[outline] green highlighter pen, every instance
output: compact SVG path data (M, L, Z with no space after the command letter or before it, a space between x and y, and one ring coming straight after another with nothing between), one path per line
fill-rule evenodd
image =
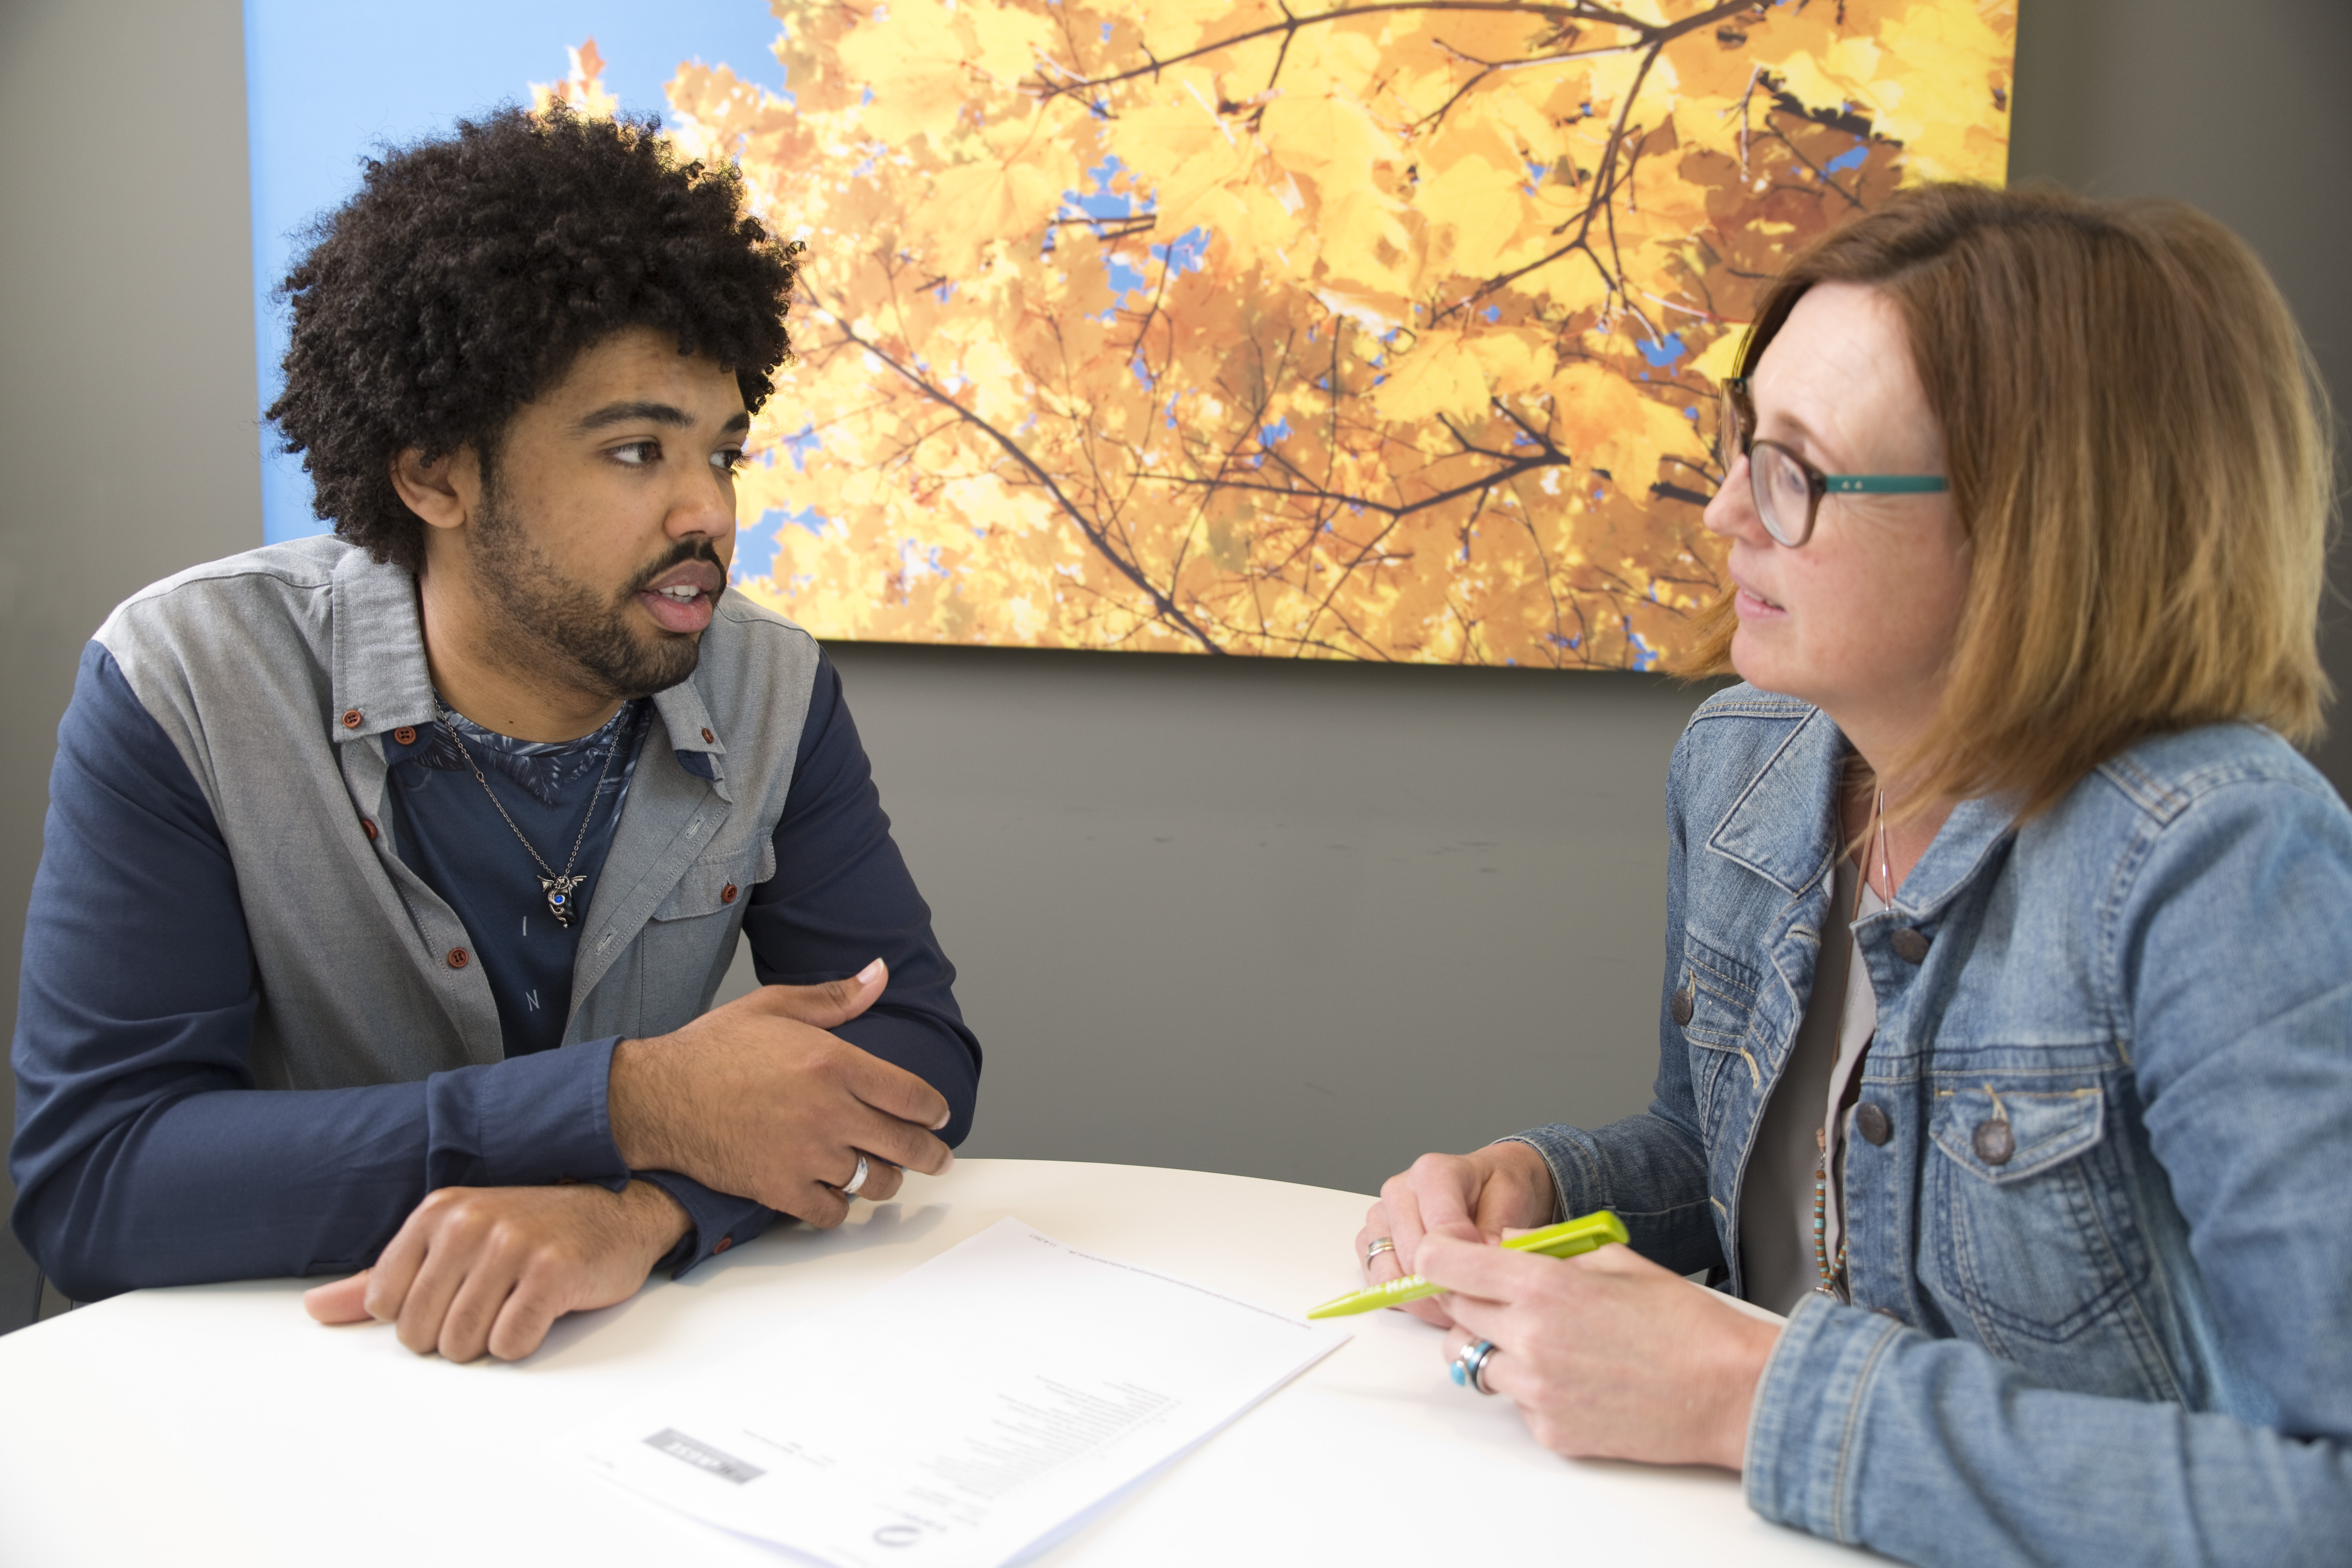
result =
M1614 1213L1604 1209L1502 1241L1502 1247L1563 1258L1590 1251L1610 1243L1628 1244L1628 1233ZM1344 1295L1307 1312L1308 1320L1345 1316L1392 1306L1442 1293L1444 1289L1416 1275L1406 1275L1381 1285Z

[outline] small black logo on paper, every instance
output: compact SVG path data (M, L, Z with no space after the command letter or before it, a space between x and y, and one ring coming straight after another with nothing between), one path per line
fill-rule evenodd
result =
M764 1470L674 1429L666 1429L644 1439L646 1445L706 1472L740 1485L744 1484L764 1474Z

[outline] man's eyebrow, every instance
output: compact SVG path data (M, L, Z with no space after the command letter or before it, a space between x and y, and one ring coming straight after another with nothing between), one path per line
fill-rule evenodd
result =
M624 401L606 405L583 416L572 427L573 434L584 435L616 425L644 421L676 428L691 428L697 422L695 416L676 405L652 401ZM720 428L729 433L750 428L751 417L748 412L739 412Z

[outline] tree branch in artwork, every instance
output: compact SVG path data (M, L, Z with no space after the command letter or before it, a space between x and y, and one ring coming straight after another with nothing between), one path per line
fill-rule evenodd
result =
M794 325L803 358L761 420L761 456L740 481L747 505L784 533L772 570L740 584L825 636L1580 668L1645 666L1687 645L1694 616L1721 593L1720 546L1703 527L1715 395L1758 287L1802 243L1922 175L2000 177L2014 15L2000 0L1848 0L1844 6L1662 2L1655 18L1599 5L1423 0L1293 10L1281 0L779 0L789 100L718 68L683 66L670 88L675 132L700 156L737 158L767 220L811 246L807 276L823 304Z

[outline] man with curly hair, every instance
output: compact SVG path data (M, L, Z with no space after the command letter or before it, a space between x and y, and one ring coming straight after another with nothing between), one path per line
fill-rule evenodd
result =
M903 1169L942 1172L970 1123L980 1059L923 904L893 843L835 670L805 632L726 593L742 442L791 351L784 325L797 257L747 214L736 172L681 163L654 127L558 110L503 112L368 163L362 192L322 223L283 287L294 324L274 419L336 531L191 569L127 600L89 645L63 727L28 927L14 1060L19 1086L14 1226L32 1256L74 1298L206 1279L364 1271L310 1292L313 1317L394 1321L408 1347L457 1358L528 1355L560 1314L624 1300L660 1266L679 1272L759 1233L779 1211L824 1226L898 1189ZM740 937L765 987L710 1011Z

